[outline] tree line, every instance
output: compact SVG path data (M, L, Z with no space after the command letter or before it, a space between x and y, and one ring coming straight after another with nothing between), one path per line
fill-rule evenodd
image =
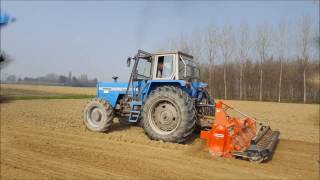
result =
M68 76L55 74L56 73L50 73L44 76L36 77L25 77L21 78L21 77L18 78L14 75L8 75L0 82L7 83L15 83L24 84L53 85L67 86L86 87L95 87L98 80L97 78L89 79L87 75L88 74L82 74L78 77L74 76L73 77L70 71Z
M160 48L160 50L179 50L193 55L195 60L199 62L201 69L201 79L209 84L209 91L212 96L216 98L250 100L288 102L319 103L320 93L319 88L320 84L319 75L319 49L320 45L319 26L318 22L314 22L305 15L292 24L284 22L276 26L266 23L261 24L253 28L244 23L236 27L229 25L225 25L221 27L212 25L203 30L195 31L190 35L182 35L178 38L169 39L169 46L164 46L167 48Z

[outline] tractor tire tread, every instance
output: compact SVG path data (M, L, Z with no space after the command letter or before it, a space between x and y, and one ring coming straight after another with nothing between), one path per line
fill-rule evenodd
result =
M191 136L195 126L195 109L192 100L187 93L186 93L181 89L177 87L173 86L161 86L152 91L146 101L143 107L142 114L142 118L143 120L142 125L146 133L151 139L156 140L160 140L168 142L172 142L181 143L185 142ZM148 114L151 103L155 101L158 97L169 97L174 100L180 110L181 114L179 115L181 119L180 123L175 131L169 134L165 135L159 134L154 131L150 126L148 118Z
M87 129L91 131L98 132L104 132L108 131L111 127L113 123L114 113L112 106L106 101L102 99L98 98L93 98L90 102L89 100L85 107L83 113L83 118L84 118L83 122ZM101 106L105 112L105 118L103 122L100 127L93 127L87 122L86 115L87 111L91 104L97 104Z

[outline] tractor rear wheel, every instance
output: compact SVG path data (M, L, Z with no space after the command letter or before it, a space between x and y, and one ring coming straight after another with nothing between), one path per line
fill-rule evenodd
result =
M96 132L104 132L110 129L111 126L113 122L114 114L112 106L107 102L101 99L94 99L90 101L89 101L87 105L85 106L84 111L84 123L89 130Z
M194 105L192 99L183 91L179 88L172 86L164 86L157 88L151 92L143 107L142 112L142 125L144 129L146 134L152 139L156 140L160 140L168 142L174 142L181 143L187 140L191 135L194 129L196 120L195 113Z

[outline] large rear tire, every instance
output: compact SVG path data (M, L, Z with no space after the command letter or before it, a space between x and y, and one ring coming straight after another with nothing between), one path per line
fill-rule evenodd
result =
M146 134L152 139L157 140L161 140L167 142L174 142L181 143L187 140L191 135L194 129L196 120L195 113L194 105L192 99L183 91L179 88L172 86L162 86L164 87L159 87L152 91L148 97L143 107L142 112L142 125L144 129Z
M112 106L107 102L101 99L94 99L90 101L89 101L87 105L85 106L84 111L84 123L89 130L96 132L104 132L110 129L113 122L114 114Z

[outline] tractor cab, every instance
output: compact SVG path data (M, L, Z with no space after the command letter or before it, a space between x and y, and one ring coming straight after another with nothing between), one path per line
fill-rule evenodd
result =
M153 90L159 86L169 85L170 86L175 86L179 87L191 96L196 99L199 94L198 88L205 89L208 84L200 82L200 72L199 68L193 59L193 56L182 52L181 51L164 53L156 53L152 54L141 50L139 50L137 54L133 58L129 57L127 60L127 64L129 67L132 61L134 63L131 75L128 83L127 90L126 94L130 94L135 100L142 101ZM201 98L203 96L200 94Z
M199 69L196 64L193 60L193 56L181 52L161 53L152 54L141 50L139 50L137 54L134 58L128 58L127 63L129 66L132 60L135 60L135 62L132 73L133 77L132 78L133 81L140 80L177 80L194 81L198 81L200 78L200 73Z

